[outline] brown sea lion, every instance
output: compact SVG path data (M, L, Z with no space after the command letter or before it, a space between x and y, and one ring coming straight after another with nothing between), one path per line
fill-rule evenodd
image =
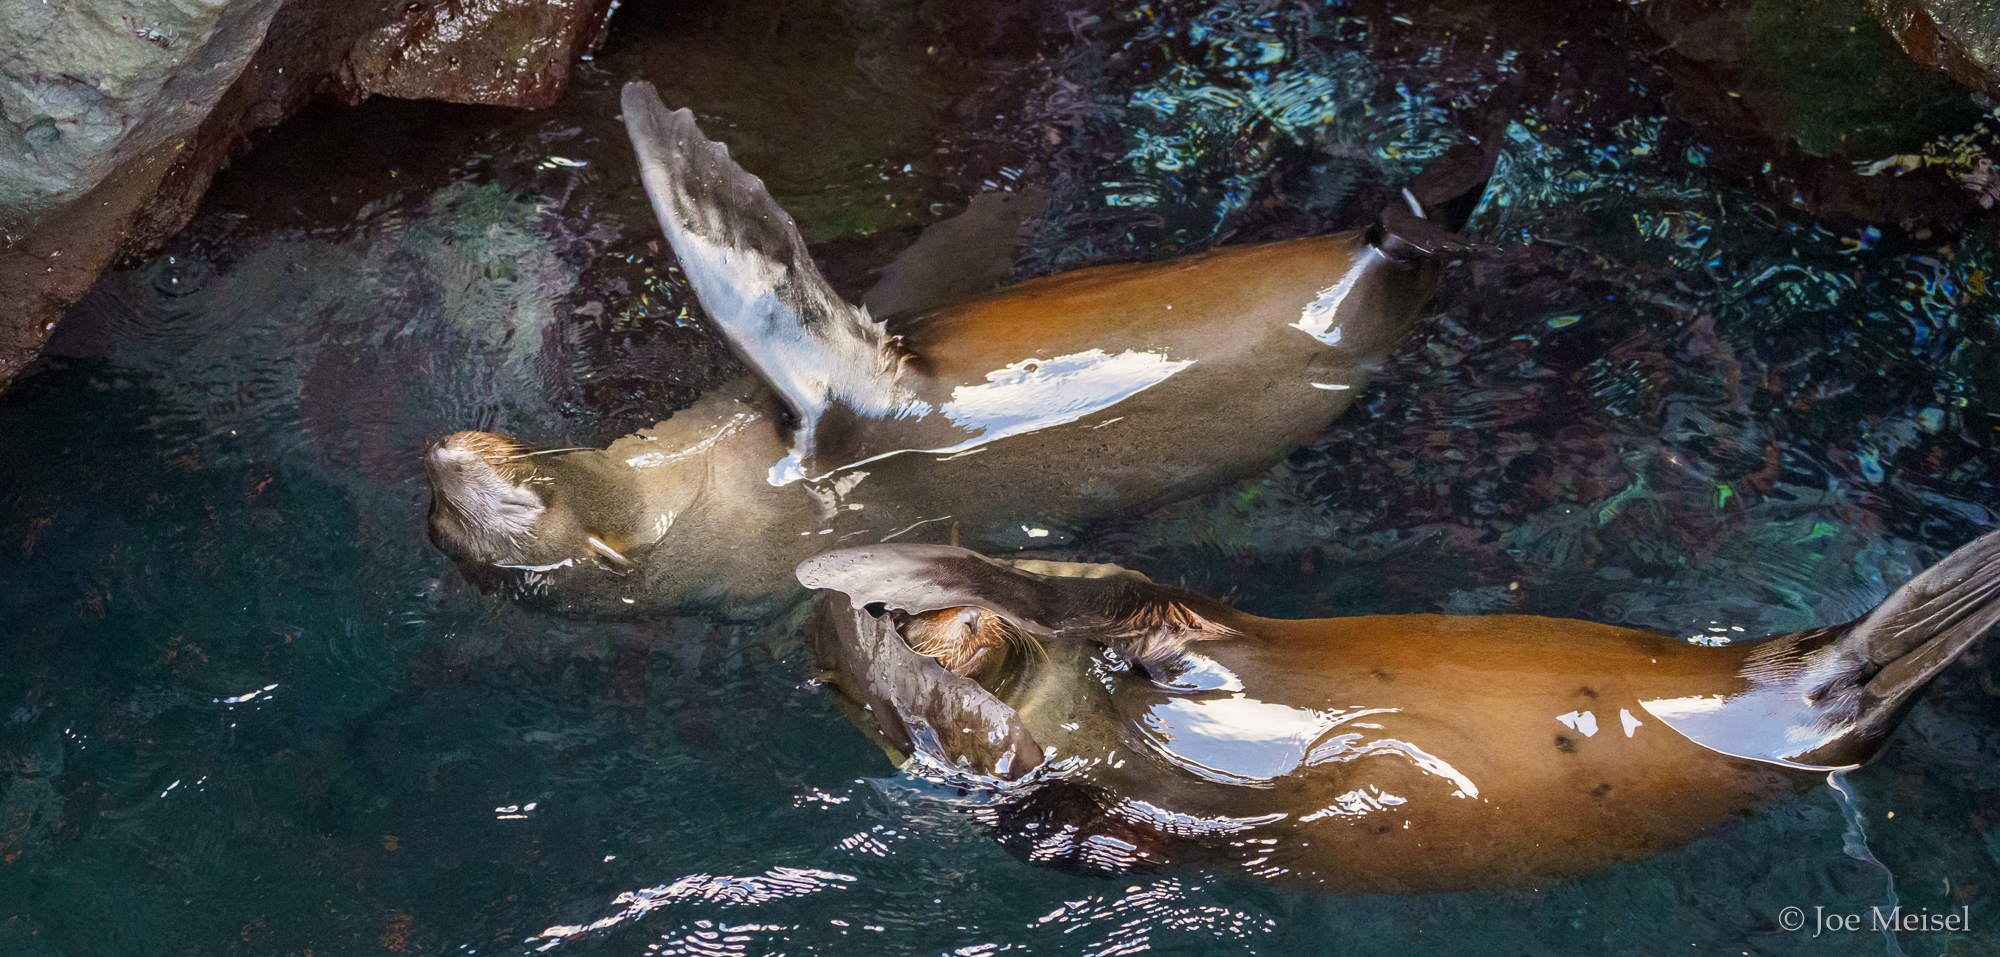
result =
M431 538L471 578L576 611L706 611L751 615L796 593L792 566L828 546L958 533L988 550L1059 544L1089 522L1146 509L1264 470L1346 408L1376 362L1410 329L1437 283L1438 260L1480 193L1498 141L1453 150L1409 186L1372 230L1213 251L1168 262L1088 268L881 322L839 298L820 276L797 229L756 179L700 134L689 111L667 112L649 84L628 84L622 105L649 195L681 266L706 311L758 373L605 450L533 451L502 435L454 433L428 451Z
M839 550L801 564L800 581L818 590L813 645L824 673L858 708L855 715L890 748L974 779L1032 779L1002 819L1003 836L1033 858L1123 868L1183 858L1222 860L1255 875L1345 893L1530 886L1675 847L1774 798L1872 758L1920 688L2000 617L2000 532L1970 543L1902 586L1869 615L1847 624L1715 648L1605 624L1537 617L1406 615L1297 621L1262 619L1110 566L1002 563L947 546L876 546Z

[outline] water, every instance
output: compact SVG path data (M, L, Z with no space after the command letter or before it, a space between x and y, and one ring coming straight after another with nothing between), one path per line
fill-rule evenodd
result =
M1845 779L1845 771L1829 772L1827 783L1841 809L1848 826L1843 838L1845 852L1852 858L1877 866L1885 873L1885 904L1872 907L1870 912L1879 913L1897 908L1893 873L1875 857L1866 842L1865 826L1853 792ZM1890 925L1878 928L1883 934L1887 951L1890 957L1906 957L1895 934L1894 921L1884 921Z
M1520 102L1471 257L1355 410L1268 475L1103 531L1069 556L1123 562L1278 615L1516 610L1648 627L1722 641L1849 618L1944 551L1991 527L2000 357L1994 220L1977 202L1999 121L1968 95L1885 58L1858 7L1752 7L1743 60L1718 61L1690 39L1669 50L1616 10L1559 37L1451 4L1274 8L1128 3L1065 11L856 4L817 6L772 30L756 6L668 15L632 6L566 103L542 114L390 103L316 110L280 130L224 177L191 227L155 258L111 272L65 320L49 357L0 399L0 661L0 951L8 954L661 953L1882 953L1879 934L1784 929L1783 907L1862 913L1882 900L1883 871L1845 854L1843 808L1820 787L1659 857L1544 888L1425 896L1320 897L1196 867L1113 876L1052 871L1011 857L959 797L899 776L809 676L795 615L767 625L578 622L527 614L471 591L423 540L417 454L438 433L476 426L546 445L601 444L738 373L663 258L614 115L618 84L643 74L735 146L800 220L835 283L857 292L914 231L981 189L1043 185L1051 210L1018 275L1352 226L1498 96ZM1902 933L1908 954L1995 952L2000 734L1993 664L1976 653L1940 678L1878 761L1849 777L1869 840L1906 910L1970 911L1974 933ZM1889 197L1839 199L1824 178L1901 156L1948 188L1943 203L1891 171L1850 179ZM1733 92L1756 108L1724 123L1703 110Z

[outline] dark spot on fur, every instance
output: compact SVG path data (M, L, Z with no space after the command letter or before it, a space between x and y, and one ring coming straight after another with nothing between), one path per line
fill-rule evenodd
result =
M1558 735L1555 739L1555 745L1558 750L1569 754L1575 750L1575 744L1573 740L1565 736Z
M1605 797L1612 789L1612 785L1606 783L1602 783L1592 790L1592 794L1599 798Z
M1596 698L1597 694L1592 688L1585 686L1580 689L1579 694L1589 698Z
M1379 668L1372 672L1372 676L1381 680L1389 680L1391 677L1387 671Z

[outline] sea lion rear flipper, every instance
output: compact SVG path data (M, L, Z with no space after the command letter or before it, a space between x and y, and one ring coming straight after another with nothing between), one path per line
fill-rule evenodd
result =
M1751 651L1741 670L1749 689L1732 695L1641 702L1642 706L1697 743L1728 754L1799 767L1826 769L1853 767L1873 757L1921 688L2000 619L2000 532L1992 532L1964 546L1905 583L1870 614L1849 624L1777 637Z
M1404 261L1466 250L1467 246L1459 233L1482 198L1496 163L1505 126L1505 115L1496 115L1474 141L1458 143L1424 168L1400 193L1386 204L1379 215L1384 234L1378 246L1392 258Z
M2000 532L1994 532L1968 543L1910 580L1849 631L1838 643L1842 649L1865 659L1859 721L1882 737L1890 731L1912 696L2000 618Z
M630 82L622 90L623 117L638 157L641 178L662 228L706 313L801 419L795 451L802 463L809 454L818 424L831 408L843 405L866 417L893 415L914 401L895 386L897 350L880 323L839 297L821 276L791 218L777 204L760 181L730 159L726 146L703 137L690 110L667 111L651 83Z

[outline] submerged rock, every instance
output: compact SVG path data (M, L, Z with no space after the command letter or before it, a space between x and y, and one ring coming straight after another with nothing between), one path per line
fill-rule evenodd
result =
M568 84L571 66L601 34L609 4L604 0L365 0L108 0L88 4L56 1L0 4L0 35L14 38L0 50L0 297L12 307L0 321L0 390L40 351L57 319L115 257L139 253L177 231L187 220L217 172L245 147L251 134L283 121L318 95L330 94L352 103L374 94L532 108L552 104Z
M1938 69L1990 97L2000 97L2000 7L1989 0L1869 0L1879 17L1914 60Z
M1976 156L1948 163L1896 162L1922 148L1937 128L1971 126L1981 112L1965 92L1927 69L1911 64L1862 0L1835 0L1806 7L1770 0L1657 0L1637 8L1641 21L1662 41L1654 60L1671 81L1676 114L1711 133L1718 161L1754 176L1774 200L1854 228L1895 229L1918 243L1955 235L1977 216L1982 192L1965 178L1977 169Z

